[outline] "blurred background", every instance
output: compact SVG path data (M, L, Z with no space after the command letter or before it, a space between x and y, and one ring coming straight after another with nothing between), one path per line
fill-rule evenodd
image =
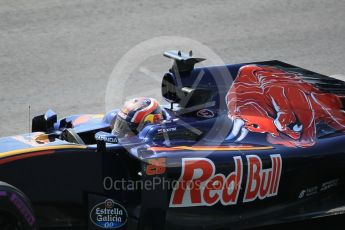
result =
M345 48L345 0L283 0L201 1L164 1L154 0L148 1L84 0L80 1L72 0L0 0L0 136L29 132L29 105L31 109L31 116L43 113L49 108L53 109L61 116L82 113L105 113L105 96L108 80L116 64L127 51L143 41L159 36L182 36L201 42L220 56L225 63L236 63L277 59L327 75L345 75ZM126 84L129 88L128 94L144 92L151 89L159 91L160 83L147 75L161 76L169 68L171 63L158 54L142 63L146 72L139 68ZM325 225L327 229L336 229L337 218L331 218ZM314 229L322 228L324 222L314 222ZM308 227L313 223L307 222Z

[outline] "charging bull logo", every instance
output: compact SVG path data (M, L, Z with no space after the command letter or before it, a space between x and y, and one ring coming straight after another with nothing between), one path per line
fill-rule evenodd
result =
M240 156L233 157L235 166L233 171L228 175L224 175L220 173L216 174L216 168L213 162L206 158L186 158L182 159L182 171L181 176L173 190L170 202L170 207L212 206L219 203L225 206L235 205L239 204L239 199L242 186L245 186L245 190L242 203L252 202L258 199L263 200L267 198L277 196L280 182L282 167L282 159L280 154L270 155L271 164L270 168L263 169L263 164L260 158L255 155L250 155L246 156L247 160L247 177L244 176L244 165Z
M336 130L345 130L345 113L342 109L341 97L330 93L324 93L311 84L302 80L297 73L289 72L273 67L248 65L241 68L226 97L228 112L228 117L233 120L233 126L232 131L227 139L235 139L239 141L243 140L249 132L267 133L267 142L283 145L289 147L309 147L315 144L317 136L317 125L322 122Z

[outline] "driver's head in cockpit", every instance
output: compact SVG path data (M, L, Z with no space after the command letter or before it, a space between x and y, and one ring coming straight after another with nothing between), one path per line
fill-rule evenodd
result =
M163 118L162 110L157 100L152 98L139 97L141 98L135 98L127 101L118 113L115 120L113 127L113 133L119 137L126 137L130 136L135 135L147 124L154 124L162 122Z

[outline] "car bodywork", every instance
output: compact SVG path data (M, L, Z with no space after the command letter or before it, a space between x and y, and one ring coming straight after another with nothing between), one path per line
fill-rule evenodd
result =
M15 186L28 196L32 202L40 226L74 226L93 229L110 228L145 229L205 228L212 229L232 229L252 227L343 213L345 202L343 198L345 169L344 135L345 119L343 100L345 93L344 82L278 61L270 61L220 66L194 68L195 64L203 60L177 51L166 52L165 56L174 59L174 66L163 76L162 95L171 104L171 108L164 108L164 123L145 126L135 137L109 141L96 137L100 132L109 133L118 110L111 111L105 115L95 114L74 115L58 120L55 113L51 111L33 119L33 133L0 138L0 180ZM95 208L104 203L106 210L109 199L121 206L119 215L111 214L99 214L106 219L94 220ZM152 182L150 187L130 187L130 182ZM114 218L122 215L126 221ZM121 180L120 186L115 186Z

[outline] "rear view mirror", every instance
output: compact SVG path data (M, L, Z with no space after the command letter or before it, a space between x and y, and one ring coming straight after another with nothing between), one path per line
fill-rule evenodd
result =
M57 115L53 110L49 109L44 115L44 117L47 122L48 123L52 125L57 122Z
M111 133L109 133L101 131L102 132L97 132L95 135L96 142L97 141L103 141L107 143L117 144L118 143L118 139L117 136Z
M32 132L47 132L51 129L54 128L54 125L57 121L57 115L53 110L49 110L43 115L37 116L32 119Z
M101 131L102 132L98 132L95 134L95 138L97 142L97 151L105 151L106 147L106 143L117 144L118 142L118 137L115 135L114 134Z

